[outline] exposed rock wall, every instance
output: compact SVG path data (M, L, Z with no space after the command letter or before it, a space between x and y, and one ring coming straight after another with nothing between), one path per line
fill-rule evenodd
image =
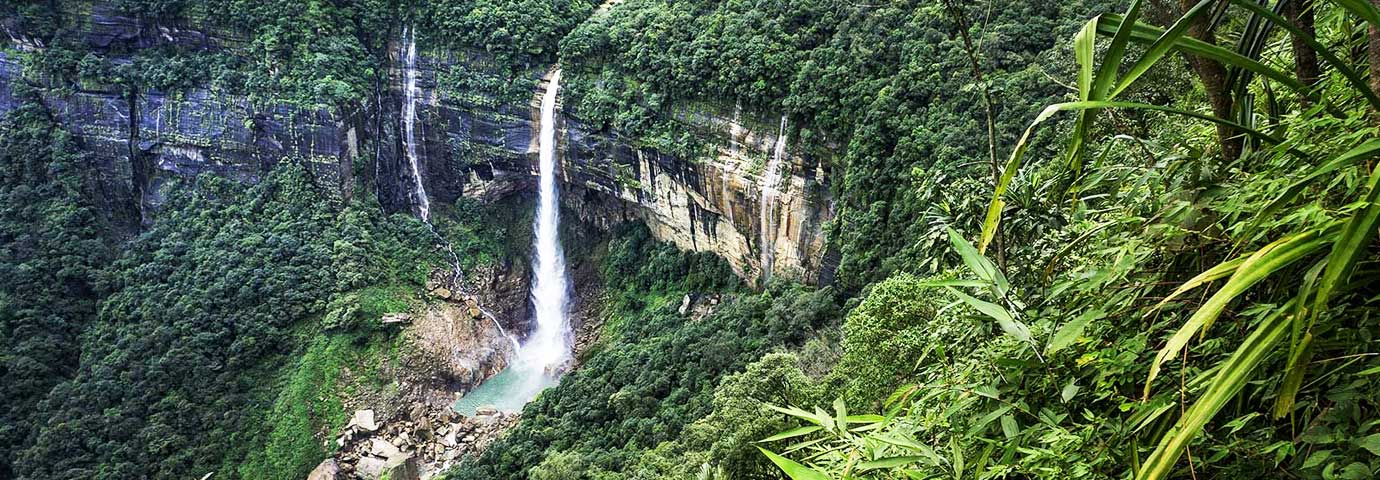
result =
M609 224L635 220L644 222L656 237L688 250L713 252L726 259L741 277L759 281L772 275L815 284L822 275L821 261L826 250L824 226L834 216L824 163L793 150L782 131L749 126L738 111L731 115L711 114L682 119L684 125L712 148L706 158L685 159L623 141L616 133L594 132L571 115L563 116L562 156L563 176L568 193L562 197L587 221ZM765 172L780 147L780 164L775 184ZM770 187L772 195L762 194Z
M283 104L257 105L244 97L198 88L180 92L124 91L112 86L60 86L25 70L17 56L0 51L0 116L16 106L15 87L22 82L37 86L44 104L83 146L101 194L102 210L124 232L132 234L149 223L164 200L164 187L175 179L206 173L253 183L282 161L300 162L313 172L318 181L350 196L356 187L372 190L386 210L411 211L413 178L400 141L398 48L389 53L394 67L378 86L373 98L335 110ZM740 275L753 280L768 274L814 283L820 278L824 243L823 225L833 216L823 161L802 154L777 138L787 132L771 119L752 119L744 112L709 112L678 119L712 150L705 158L684 158L637 146L613 132L593 129L570 112L561 119L562 198L567 208L584 221L607 228L628 221L644 221L657 237L689 250L713 252L727 259ZM439 52L419 44L418 79L422 102L418 110L418 157L424 187L433 205L447 205L462 197L491 202L535 185L538 84L529 104L504 100L494 93L442 84L473 72L494 71L481 53ZM130 51L169 44L195 49L217 49L243 42L223 32L204 32L190 25L162 26L116 15L98 2L83 22L88 46L117 62L127 60ZM4 26L16 50L44 48L5 21ZM780 181L767 186L768 167L781 146Z

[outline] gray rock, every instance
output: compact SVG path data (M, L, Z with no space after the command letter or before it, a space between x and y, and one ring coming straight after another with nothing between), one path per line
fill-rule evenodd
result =
M327 459L323 461L314 469L308 475L307 480L334 480L338 477L340 470L339 466L334 459Z

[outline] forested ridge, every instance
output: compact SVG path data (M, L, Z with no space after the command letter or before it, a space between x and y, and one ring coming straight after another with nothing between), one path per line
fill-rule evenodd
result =
M565 241L596 266L599 328L573 371L526 406L519 422L482 452L460 458L439 477L560 479L1239 478L1365 479L1380 473L1380 318L1375 310L1376 238L1380 216L1380 7L1366 1L1266 0L895 1L624 0L620 2L499 0L182 1L121 0L108 2L31 1L0 6L13 41L3 52L25 67L0 133L0 478L301 478L334 452L350 395L398 390L379 370L411 347L382 317L423 308L434 272L524 262L525 199L440 205L430 225L404 212L384 213L366 161L343 190L319 181L302 158L287 158L254 183L207 175L167 182L151 222L132 235L110 226L106 194L84 146L44 100L87 92L189 91L358 115L382 100L404 28L432 55L462 58L434 77L446 92L478 91L526 109L542 72L560 65L562 113L603 134L694 163L714 160L698 117L727 118L786 137L791 154L823 165L830 211L823 285L737 277L724 258L676 250L636 221ZM172 42L127 50L94 48L85 40L94 3L165 32L207 34L214 48ZM587 197L570 200L566 218L590 222Z

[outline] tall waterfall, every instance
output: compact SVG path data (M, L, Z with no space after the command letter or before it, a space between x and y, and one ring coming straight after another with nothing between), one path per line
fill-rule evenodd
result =
M539 197L534 224L534 239L533 280L531 292L536 328L520 349L516 360L509 367L466 394L453 405L454 410L470 416L481 406L493 406L505 411L520 411L525 404L546 388L555 384L565 363L570 357L570 329L567 316L569 286L563 254L559 238L559 207L556 174L556 134L555 115L561 70L555 69L542 98L539 137Z
M416 67L417 57L416 53L415 34L410 28L405 27L403 34L404 38L400 56L404 62L403 79L403 87L404 99L401 115L405 156L409 162L414 184L413 196L417 203L418 213L423 221L430 221L430 206L421 175L416 141L415 126L419 89L417 85L418 73Z
M773 268L776 232L777 227L774 213L776 200L779 194L779 185L782 179L783 160L785 156L787 137L786 131L788 119L786 115L782 115L778 134L771 157L767 164L760 181L760 222L761 228L760 241L761 280L768 279Z
M520 366L528 370L545 372L560 366L569 356L569 326L567 321L568 287L564 257L559 238L559 209L556 173L556 136L555 113L561 72L556 68L551 77L541 102L541 122L539 136L539 200L534 221L535 253L533 264L534 277L531 294L537 328L525 344L519 358Z

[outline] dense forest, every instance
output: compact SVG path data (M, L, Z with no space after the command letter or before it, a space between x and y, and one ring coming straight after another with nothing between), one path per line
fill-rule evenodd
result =
M535 159L535 108L559 65L563 147L600 135L646 162L608 166L625 190L608 193L587 175L603 161L562 150L564 239L581 319L575 365L482 450L464 451L426 475L448 479L556 479L1249 478L1366 479L1380 474L1380 318L1375 281L1380 200L1380 4L1359 0L901 0L874 4L811 0L554 0L234 0L24 0L0 5L8 41L0 51L0 479L304 478L346 446L341 433L363 401L396 416L411 409L400 372L421 349L398 320L441 312L462 276L476 275L478 299L489 302L527 286L533 181L503 179L493 153L516 148L517 164ZM721 232L713 244L701 244L715 214L760 230L774 211L759 191L767 161L788 156L786 171L824 193L794 197L820 213L823 247L807 275L770 275L750 268L766 242L760 231ZM191 138L137 121L141 102L155 96L192 106L209 96L243 109L247 141ZM405 41L423 52L423 148L447 160L414 162L402 188L383 168L405 161L398 84ZM714 128L776 134L752 165L728 170L723 152L745 143ZM384 200L391 190L447 183L465 187L432 195L430 217ZM675 217L655 208L689 208L690 247L670 233ZM704 213L705 191L736 189L729 211ZM196 147L206 168L148 159ZM474 315L475 325L523 330L530 319ZM289 137L335 156L288 151L279 140ZM807 243L808 228L787 222L788 242ZM124 123L87 121L110 104ZM350 138L332 151L320 131ZM722 248L735 234L755 251ZM247 174L234 158L255 152ZM357 470L329 478L375 478Z

